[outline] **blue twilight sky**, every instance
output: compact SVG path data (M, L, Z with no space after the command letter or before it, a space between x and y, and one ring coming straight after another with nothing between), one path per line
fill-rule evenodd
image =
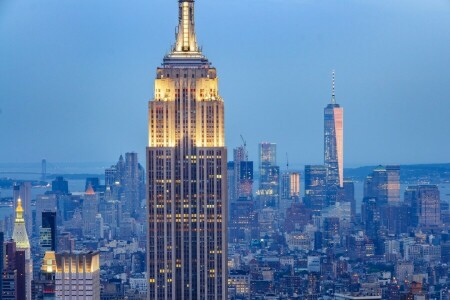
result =
M230 149L240 144L240 133L247 139L251 157L256 160L257 145L261 140L278 143L280 164L284 164L287 151L293 167L308 163L320 163L323 159L323 108L330 101L331 70L335 68L337 100L345 109L345 161L347 166L380 163L425 163L450 161L450 0L230 0L224 1L196 0L197 35L205 53L217 68L220 78L220 91L226 102L226 122L227 144ZM0 0L0 162L34 162L46 157L49 162L112 162L124 151L138 151L143 161L147 137L147 101L152 98L155 70L174 41L174 30L177 23L177 0Z

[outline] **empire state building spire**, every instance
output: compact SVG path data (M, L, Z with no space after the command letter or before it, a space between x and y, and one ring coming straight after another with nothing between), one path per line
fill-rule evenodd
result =
M174 52L185 52L196 53L200 52L197 44L195 31L194 8L194 0L179 0L179 22L176 39L176 44L174 48Z

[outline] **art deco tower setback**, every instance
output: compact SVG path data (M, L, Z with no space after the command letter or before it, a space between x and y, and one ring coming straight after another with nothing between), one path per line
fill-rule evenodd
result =
M336 103L334 87L334 71L333 74L333 81L332 100L330 104L328 104L324 111L324 160L327 171L327 189L343 188L344 177L343 172L343 133L344 135L343 126L343 109L340 105Z
M171 52L164 57L162 66L157 69L154 94L154 99L149 102L149 138L147 152L147 164L148 244L148 278L149 282L148 299L227 299L227 240L226 236L227 224L227 159L224 137L224 103L218 92L218 81L216 70L202 53L197 43L194 27L194 0L179 0L179 23L176 35L176 42Z

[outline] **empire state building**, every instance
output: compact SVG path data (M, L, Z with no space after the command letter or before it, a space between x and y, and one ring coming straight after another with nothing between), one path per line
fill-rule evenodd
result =
M224 103L218 92L218 81L216 70L202 53L197 43L194 25L194 0L179 0L179 21L175 44L170 52L165 56L161 67L157 68L154 93L154 99L149 102L149 137L147 151L147 188L148 222L147 266L149 285L147 299L227 299L227 250L226 225L227 216L226 155L224 127Z

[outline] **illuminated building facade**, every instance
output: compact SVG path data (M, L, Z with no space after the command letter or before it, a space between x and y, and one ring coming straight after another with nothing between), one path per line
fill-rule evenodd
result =
M336 103L334 87L334 72L333 75L333 80L332 101L324 110L324 161L327 172L327 181L328 201L331 206L336 202L336 198L339 188L343 188L344 181L343 150L343 109L340 105Z
M55 295L56 293L56 299L85 299L100 300L100 271L99 252L91 252L83 253L73 252L71 253L65 252L56 254ZM43 265L47 268L50 267Z
M282 180L281 184L282 188L281 195L282 199L297 199L300 195L300 173L296 172L287 172L282 174Z
M149 138L147 152L147 171L148 227L147 268L149 284L148 299L227 299L227 166L227 154L225 146L224 119L224 103L218 92L218 80L216 70L202 53L196 41L194 26L194 0L179 0L179 22L175 44L171 52L164 57L162 67L158 68L155 82L154 99L149 102Z

